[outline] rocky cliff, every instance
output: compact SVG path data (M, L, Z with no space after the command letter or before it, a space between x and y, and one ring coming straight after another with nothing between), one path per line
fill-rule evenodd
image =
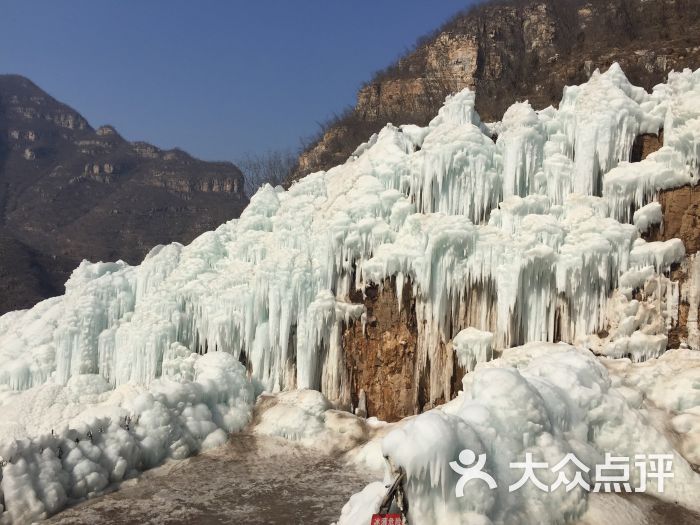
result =
M69 274L83 258L94 260L123 260L135 264L156 244L178 241L186 243L198 235L238 215L247 201L243 192L243 177L239 169L230 163L201 161L180 150L164 151L150 144L126 141L111 125L95 129L76 111L52 98L26 78L13 75L0 75L0 314L12 309L25 308L46 297L60 293Z
M695 347L700 341L697 325L700 321L698 289L700 285L700 260L697 256L700 246L700 190L690 185L674 189L662 191L659 196L663 217L661 224L654 226L646 237L651 240L663 240L678 238L682 239L686 252L685 261L673 271L672 278L679 282L678 324L669 331L669 347L674 348L687 341Z
M346 160L358 145L388 122L425 124L436 112L447 94L468 87L477 91L476 108L484 121L498 121L507 107L516 100L528 100L536 109L556 104L565 85L577 84L587 79L596 68L606 68L614 61L618 61L633 84L649 88L665 79L668 71L700 66L700 2L696 0L525 0L487 3L460 14L433 35L422 39L413 51L376 76L358 92L356 107L331 124L301 155L292 181L314 171L327 169Z

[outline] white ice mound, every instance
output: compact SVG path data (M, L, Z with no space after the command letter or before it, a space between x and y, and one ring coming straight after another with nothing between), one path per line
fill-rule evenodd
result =
M407 476L406 488L409 504L409 522L427 525L445 523L471 523L475 514L482 515L479 522L498 524L549 524L575 522L585 511L589 492L579 485L567 491L565 485L546 493L530 481L512 492L508 489L522 478L523 470L509 467L511 462L523 462L527 453L531 453L534 462L547 462L550 469L538 469L534 472L543 485L551 487L559 476L550 470L570 453L591 469L590 473L582 472L583 478L593 489L595 482L595 465L604 463L605 452L632 459L638 454L672 454L674 479L667 479L660 497L692 507L698 505L695 496L700 488L700 478L674 449L669 439L651 426L645 411L629 405L625 397L613 387L608 371L590 352L562 344L533 343L522 347L505 350L503 357L480 366L464 379L464 393L446 406L420 415L402 425L384 438L382 450L393 468L403 468ZM484 471L494 478L498 486L492 489L480 479L465 484L464 497L457 497L455 491L460 476L450 466L464 448L486 456ZM352 499L343 511L344 516L354 516L360 510L351 508L354 503L370 504L376 501L373 488L365 496ZM569 461L562 472L572 481L578 467ZM630 482L634 487L640 483L639 472L632 468ZM653 493L656 485L650 482L646 489Z
M661 204L658 202L651 202L635 211L633 217L633 222L642 233L647 232L652 225L660 225L663 220L663 212Z
M254 433L270 436L274 436L301 443L329 454L336 454L350 450L367 440L370 430L366 420L348 412L332 409L332 405L320 392L313 390L293 390L272 395L264 394L258 398L255 409L255 425L251 428Z
M632 393L632 400L636 397L648 399L656 407L666 411L666 418L663 422L679 442L679 449L688 461L696 465L700 464L700 352L686 349L676 349L667 352L658 359L639 363L632 363L628 360L607 361L614 383L625 391Z
M112 390L102 377L95 375L74 375L66 385L48 384L5 397L0 408L4 413L0 427L0 457L3 462L0 494L4 502L1 523L28 523L49 516L64 507L68 501L98 494L108 486L161 463L168 458L182 459L198 451L221 445L228 439L228 433L240 430L249 420L253 402L253 392L243 366L230 354L214 352L203 356L191 355L179 367L190 379L164 377L152 382L149 388L127 385ZM7 439L14 434L22 439Z

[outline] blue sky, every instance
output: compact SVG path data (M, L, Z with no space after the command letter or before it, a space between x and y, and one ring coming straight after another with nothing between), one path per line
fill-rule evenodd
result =
M354 102L357 88L377 70L389 64L419 37L435 28L474 0L406 0L190 1L172 0L136 1L77 0L69 2L20 0L2 0L0 19L0 73L17 73L27 76L53 96L78 110L95 126L111 123L129 140L146 140L164 148L178 146L203 159L235 160L240 155L274 149L298 149L301 138L316 132L319 123Z

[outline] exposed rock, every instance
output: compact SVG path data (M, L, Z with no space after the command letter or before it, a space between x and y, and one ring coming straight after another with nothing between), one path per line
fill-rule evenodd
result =
M343 336L344 356L352 406L360 406L360 392L365 392L367 414L389 422L420 412L414 382L417 336L415 309L410 283L405 286L400 306L393 285L388 280L384 287L373 286L367 289L364 297L359 293L353 298L354 302L364 302L367 311L365 324L357 322L348 327Z
M160 151L155 146L142 142L136 142L133 144L134 148L134 152L141 157L151 159L158 159Z
M663 223L662 228L656 228L651 236L652 240L666 240L672 238L680 238L684 244L688 255L698 252L700 248L700 189L689 186L662 191L659 196L659 201L662 205L663 215Z
M637 137L633 145L630 161L633 162L638 162L646 158L650 154L660 149L663 145L663 130L661 130L659 135L649 134L642 134Z
M96 134L99 136L109 136L118 135L115 128L109 125L105 125L100 127L96 130Z
M688 324L690 309L690 305L688 299L688 276L691 260L687 257L684 263L681 267L674 270L671 274L671 279L679 283L680 297L678 307L678 322L674 324L668 331L668 348L677 348L683 343L688 341Z
M687 257L700 250L700 230L698 226L700 222L700 189L690 186L660 191L657 201L661 204L663 218L661 224L652 226L643 236L647 241L664 241L674 238L680 238L685 246ZM637 137L633 145L632 162L640 161L663 146L663 131L658 135L643 134Z
M662 225L652 227L645 237L649 240L667 240L673 238L681 238L686 250L686 257L682 265L672 272L671 278L679 282L680 292L680 297L678 309L678 323L669 330L668 348L676 348L683 343L687 343L698 349L700 344L697 334L693 335L691 325L697 330L699 320L698 311L698 305L700 298L694 296L694 289L700 287L700 275L696 275L700 269L700 260L696 261L696 255L700 249L700 189L689 186L662 191L658 199L662 206L663 220Z
M344 384L348 385L347 399L340 399L343 404L358 408L362 412L386 421L393 421L428 410L455 396L462 388L461 381L466 371L460 367L450 344L442 344L432 357L438 360L435 372L446 380L440 392L430 392L430 384L436 384L430 380L431 368L420 362L416 351L419 335L412 286L408 281L404 286L400 305L397 297L394 280L388 280L381 286L373 285L366 289L364 294L356 292L351 298L354 302L363 303L366 309L365 321L352 323L344 332L342 341L346 376Z

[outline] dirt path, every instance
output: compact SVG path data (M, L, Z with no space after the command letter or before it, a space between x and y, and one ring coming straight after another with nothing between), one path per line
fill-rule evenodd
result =
M646 494L635 494L595 493L590 495L588 502L588 511L581 521L576 525L605 525L609 524L620 525L700 525L700 514L679 505L664 501Z
M81 503L58 514L46 523L74 525L101 523L122 524L218 524L222 523L249 524L328 524L338 518L342 507L352 494L360 490L372 478L344 465L342 461L280 439L239 434L226 446L186 460L171 463L148 472L137 479L126 482L115 492Z

